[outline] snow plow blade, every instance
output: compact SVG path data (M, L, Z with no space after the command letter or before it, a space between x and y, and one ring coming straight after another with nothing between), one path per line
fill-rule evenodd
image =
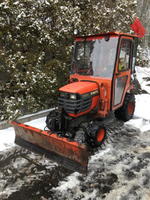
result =
M9 122L12 124L15 130L16 137L15 138L15 143L21 146L34 152L42 154L46 157L56 162L66 168L70 170L77 171L81 173L87 173L87 169L88 161L89 154L86 146L73 141L68 140L67 138L61 137L60 137L56 134L49 131L46 131L26 125L18 122L13 121Z

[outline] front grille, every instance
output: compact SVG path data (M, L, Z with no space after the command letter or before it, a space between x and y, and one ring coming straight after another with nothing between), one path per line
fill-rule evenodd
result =
M83 112L90 108L92 101L92 97L90 96L83 98L82 99L82 94L79 99L74 100L67 98L71 95L67 95L67 94L62 97L59 97L58 100L58 106L62 108L68 113L79 114L77 113Z

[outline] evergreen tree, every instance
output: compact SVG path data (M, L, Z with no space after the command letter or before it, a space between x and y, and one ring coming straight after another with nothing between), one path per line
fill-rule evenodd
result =
M0 96L1 94L0 104L1 120L10 117L21 115L25 113L29 113L48 108L54 105L57 95L57 89L62 85L66 84L67 80L67 76L71 61L71 50L73 42L73 33L74 29L78 29L81 35L88 34L93 34L108 31L118 30L119 31L129 32L131 20L135 13L136 7L136 1L130 0L110 0L106 1L102 0L51 0L5 0L0 3L0 78L1 82L0 87Z

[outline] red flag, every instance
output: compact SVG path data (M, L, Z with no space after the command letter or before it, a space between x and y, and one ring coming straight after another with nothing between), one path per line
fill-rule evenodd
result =
M141 37L145 37L144 36L146 32L146 31L140 20L136 17L133 23L133 24L130 25L131 29L141 38Z

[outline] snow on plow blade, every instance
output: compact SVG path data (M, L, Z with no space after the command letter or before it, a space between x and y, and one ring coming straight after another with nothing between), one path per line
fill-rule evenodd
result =
M89 154L86 146L82 144L68 140L67 138L60 137L54 133L52 133L49 131L45 131L17 122L13 121L9 122L12 124L15 130L16 137L15 138L15 143L21 146L37 153L40 153L68 169L82 173L87 173L87 169L88 161Z

